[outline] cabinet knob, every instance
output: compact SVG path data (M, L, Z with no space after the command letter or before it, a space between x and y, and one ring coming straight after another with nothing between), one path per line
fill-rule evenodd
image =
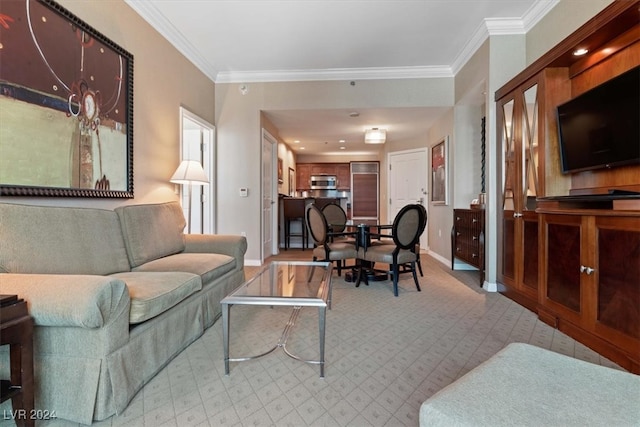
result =
M479 221L475 218L473 218L472 221L474 223L478 222Z
M472 240L476 241L474 240L478 240L478 237L477 236L473 236L472 239Z
M518 218L523 216L523 214L521 213L514 212L513 215L514 218Z
M580 271L581 273L585 273L588 275L593 274L591 273L595 272L595 269L583 265L580 267Z

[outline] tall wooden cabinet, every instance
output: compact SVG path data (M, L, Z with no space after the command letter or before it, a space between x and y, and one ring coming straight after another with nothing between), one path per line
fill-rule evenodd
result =
M640 198L621 203L612 196L607 203L576 202L576 197L605 195L611 188L640 192L640 165L635 165L562 175L556 116L557 106L640 64L640 23L638 19L639 1L615 1L503 86L495 93L499 175L497 285L500 292L536 312L543 321L559 329L629 370L640 374L640 215ZM580 59L572 53L577 46L589 48L589 53Z
M566 69L549 68L542 71L505 93L500 93L497 101L498 121L502 174L501 208L500 213L498 282L503 286L502 290L516 300L531 309L535 309L539 285L538 270L538 216L535 211L537 197L568 192L568 178L561 176L557 151L557 130L555 122L555 105L569 98L570 94Z

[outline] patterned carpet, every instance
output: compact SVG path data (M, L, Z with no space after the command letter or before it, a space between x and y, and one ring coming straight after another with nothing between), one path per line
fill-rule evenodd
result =
M249 361L232 363L230 376L224 376L221 321L219 321L156 376L134 399L124 414L94 425L111 426L418 426L419 407L425 399L490 357L510 342L526 342L598 364L617 366L563 334L540 322L534 314L499 294L485 292L477 285L477 273L458 273L463 281L451 275L450 270L430 257L423 255L424 276L419 279L423 291L418 293L409 274L401 280L399 297L394 297L389 282L376 282L357 288L333 274L333 307L327 314L325 379L319 378L319 367L292 359L279 349L261 358ZM231 357L262 354L276 344L291 313L291 308L234 306L231 310ZM306 308L301 311L286 347L301 358L318 359L317 309ZM76 425L58 421L42 425L52 426ZM247 275L252 276L258 268L248 268Z

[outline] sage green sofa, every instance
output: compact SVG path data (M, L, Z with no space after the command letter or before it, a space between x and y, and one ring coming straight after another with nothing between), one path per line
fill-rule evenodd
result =
M47 207L0 203L0 294L17 294L25 300L35 324L34 340L35 396L36 408L55 412L57 417L85 424L104 419L123 411L134 396L156 373L214 323L221 313L219 301L244 281L244 256L247 246L246 237L231 235L184 235L185 220L180 205L174 202L156 204L123 206L113 210L65 207ZM0 355L0 376L8 377L8 351L4 347Z

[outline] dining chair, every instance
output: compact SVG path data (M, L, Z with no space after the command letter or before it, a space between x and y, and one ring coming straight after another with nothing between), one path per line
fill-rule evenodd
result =
M423 207L417 204L410 204L403 207L395 217L391 230L391 235L380 235L381 238L388 237L394 242L372 245L365 249L359 247L358 258L371 263L381 263L390 265L388 272L393 282L393 294L398 297L398 279L401 272L400 267L407 268L412 274L417 290L421 292L416 272L416 261L420 258L416 251L416 244L426 225L426 213Z
M355 233L345 232L335 233L337 232L330 232L329 226L327 220L320 209L313 205L309 205L306 212L306 222L312 238L316 246L313 250L313 261L327 261L336 262L338 274L340 276L345 260L352 259L356 260L357 254L355 243L346 241L338 240L331 241L331 237L355 236Z

